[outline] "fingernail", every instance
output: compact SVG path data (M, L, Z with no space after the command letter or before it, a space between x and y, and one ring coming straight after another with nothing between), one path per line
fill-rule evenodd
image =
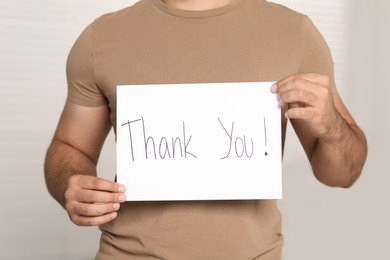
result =
M118 189L119 192L125 192L125 187L124 186L120 186Z
M277 84L275 83L271 86L271 90L270 88L271 92L276 92L277 90Z
M117 216L117 212L114 212L110 214L111 219L115 219Z
M114 202L113 207L115 210L119 210L120 206L120 204L119 203L115 203Z
M282 108L284 105L283 101L281 100L279 96L278 95L278 100L280 108Z
M284 118L289 119L288 113L286 111L285 116L286 117Z
M123 194L119 196L119 201L121 202L125 202L126 199L125 194L124 196Z

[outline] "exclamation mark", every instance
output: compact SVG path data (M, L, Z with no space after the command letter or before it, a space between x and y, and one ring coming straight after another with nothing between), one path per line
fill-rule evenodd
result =
M264 127L264 131L265 145L265 150L267 147L267 136L266 125L266 121L265 117L263 117ZM268 154L267 149L265 152L265 156L269 155Z

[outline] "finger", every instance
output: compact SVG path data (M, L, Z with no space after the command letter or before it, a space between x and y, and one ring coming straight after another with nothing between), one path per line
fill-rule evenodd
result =
M282 84L278 84L278 91L279 95L280 93L289 91L294 90L301 90L311 92L315 92L319 85L316 83L312 81L310 81L306 79L299 78L295 78Z
M285 114L285 117L288 119L294 119L309 120L313 118L314 116L314 108L310 107L296 107L294 108L288 109Z
M304 103L305 102L312 101L310 102L312 105L315 93L314 91L319 88L311 82L304 79L289 77L292 79L283 83L275 83L271 88L271 92L277 93L277 98L280 105L282 107L287 104L290 104L294 102ZM298 92L292 92L296 90Z
M80 187L86 189L115 192L124 192L125 190L125 186L118 183L113 182L100 178L94 176L90 176L84 175L86 176L82 176L79 182Z
M75 200L79 202L90 203L120 203L125 202L126 198L125 194L123 193L117 193L101 191L93 190L87 190L85 189L80 192L78 192L75 196Z
M276 81L271 87L270 90L272 93L277 93L278 91L278 85Z
M78 215L71 216L71 219L74 224L81 226L96 226L104 224L116 218L117 216L117 212L113 212L107 214L95 217L90 217Z
M307 89L297 88L299 89L294 89L286 91L280 92L279 95L279 101L281 105L286 104L296 103L300 103L304 105L313 106L317 104L318 105L317 95L316 95L310 91L305 90Z
M76 203L74 207L74 212L78 215L89 217L93 217L100 216L107 214L112 213L120 209L120 203L104 203L100 204L80 203Z
M276 84L277 86L281 86L285 84L290 81L299 80L304 80L312 82L316 84L326 85L330 85L330 80L328 76L319 74L311 73L299 73L297 74L291 75L283 79L278 81Z

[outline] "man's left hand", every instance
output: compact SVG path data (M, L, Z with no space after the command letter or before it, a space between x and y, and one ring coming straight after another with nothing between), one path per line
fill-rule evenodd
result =
M317 74L295 74L277 82L271 87L271 91L278 94L279 101L285 113L285 117L289 119L299 119L304 121L309 127L312 134L318 138L335 138L331 133L332 133L335 126L339 125L342 118L337 110L335 106L332 88L330 82L329 77Z

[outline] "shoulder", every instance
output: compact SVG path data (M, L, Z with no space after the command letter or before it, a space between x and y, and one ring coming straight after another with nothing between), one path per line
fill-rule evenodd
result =
M308 16L297 11L280 4L267 1L263 0L248 0L247 3L252 5L250 9L255 10L257 23L259 27L267 31L267 35L273 37L273 36L284 39L288 40L290 39L294 41L301 41L306 33L307 30L315 29L309 17Z
M138 1L134 4L130 6L111 13L107 13L97 18L93 23L95 28L106 27L110 27L111 29L119 27L122 27L127 24L135 20L138 20L150 12L153 7L152 0L141 0L143 1Z
M298 20L304 19L307 16L299 12L289 8L281 4L265 1L260 1L258 2L263 2L264 6L263 8L266 10L267 14L271 17L287 19Z
M275 30L278 29L286 30L291 33L299 33L305 25L310 20L308 16L285 6L280 4L267 1L263 0L254 0L257 5L261 11L261 15L267 24L273 27Z

